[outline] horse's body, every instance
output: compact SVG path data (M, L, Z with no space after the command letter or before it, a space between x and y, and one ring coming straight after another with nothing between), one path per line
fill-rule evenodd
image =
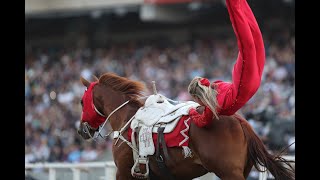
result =
M190 179L201 176L209 172L214 172L215 174L223 179L236 179L239 174L244 177L247 177L252 167L252 162L247 162L247 147L248 145L238 119L232 116L220 116L220 120L214 123L208 128L200 128L191 123L189 133L190 138L189 142L189 146L193 154L192 158L185 158L181 152L182 148L169 148L169 154L174 162L169 162L167 165L173 174L179 174L178 179ZM157 168L155 161L152 168ZM160 172L158 169L154 172ZM156 175L161 176L161 174L159 173Z
M196 126L191 122L189 132L189 147L192 152L192 157L185 158L180 147L168 148L170 160L165 160L165 164L176 179L192 179L203 175L209 172L213 172L220 178L224 180L243 180L247 178L253 166L258 168L259 164L264 165L276 179L294 179L294 171L283 166L284 159L269 154L262 142L255 133L247 121L240 117L241 116L236 114L232 116L220 116L219 120L215 120L210 127L204 128L200 128ZM126 123L137 111L143 104L138 98L143 87L141 83L133 81L111 74L106 74L100 77L99 81L92 91L93 95L93 102L97 109L106 116L126 101L131 101L113 114L109 120L111 126L113 130L120 130ZM131 174L131 169L134 164L132 149L125 143L119 146L122 140L118 140L121 141L112 147L114 160L117 167L117 180L122 180L135 179ZM152 177L155 179L168 179L167 174L162 174L153 155L149 157L149 165ZM91 84L86 80L81 78L82 83L87 87ZM127 139L128 128L122 134ZM86 139L89 137L79 131L79 134ZM93 127L89 132L93 135L95 130ZM82 129L83 118L79 129Z

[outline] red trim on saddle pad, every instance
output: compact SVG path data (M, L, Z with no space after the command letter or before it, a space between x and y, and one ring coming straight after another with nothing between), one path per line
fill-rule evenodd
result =
M179 146L179 144L183 141L184 141L180 146L188 146L189 140L189 138L186 139L181 133L185 134L188 138L189 136L189 132L191 120L189 117L190 116L182 116L177 124L175 128L172 132L164 134L164 137L167 147L174 147ZM131 138L132 130L129 126L128 135L128 139L131 143ZM153 139L155 146L157 143L157 133L153 133ZM186 130L185 132L182 130ZM185 125L187 124L188 126Z

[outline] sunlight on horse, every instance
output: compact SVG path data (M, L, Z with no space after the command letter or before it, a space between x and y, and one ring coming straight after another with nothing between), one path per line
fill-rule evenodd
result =
M295 179L295 170L289 166L284 166L284 163L290 165L283 158L270 154L263 143L246 120L238 114L230 116L220 116L219 119L206 128L200 128L196 126L190 121L188 129L188 139L187 144L191 154L186 156L184 149L179 145L167 148L167 156L165 148L169 143L155 147L155 152L158 149L164 163L165 168L158 166L159 161L156 153L148 156L148 166L142 163L137 169L141 171L140 175L146 172L147 167L150 171L148 178L153 179L192 179L203 175L209 172L213 172L220 178L224 180L243 180L247 178L253 166L259 170L259 165L265 166L277 180L285 180ZM114 133L114 138L112 150L115 163L117 167L117 180L139 179L132 176L132 170L136 157L132 157L136 153L132 144L132 140L139 144L139 138L131 139L130 134L132 130L128 121L132 119L144 104L144 100L140 100L145 89L143 84L111 73L106 73L92 83L81 77L82 84L87 88L81 101L83 108L82 117L78 133L85 139L90 139L95 138L95 132L100 131L99 126L109 122ZM188 115L182 115L177 123L184 124L180 121L186 122ZM164 134L167 142L169 135L168 134ZM157 137L157 133L152 132L154 136ZM158 116L155 112L154 117ZM154 145L158 145L155 141Z

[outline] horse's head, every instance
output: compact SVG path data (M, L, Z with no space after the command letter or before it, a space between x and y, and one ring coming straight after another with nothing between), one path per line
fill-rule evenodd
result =
M100 113L100 111L96 109L96 107L95 103L97 103L97 100L94 95L93 90L94 92L94 88L98 83L98 78L95 77L95 81L94 82L90 82L84 78L82 77L81 76L80 80L82 83L86 88L86 89L82 97L80 102L82 107L82 113L81 117L80 126L78 130L78 134L85 139L88 139L93 137L96 130L97 131L98 130L99 122L103 122L105 120L104 115Z
M128 106L135 105L135 107L139 107L143 104L136 98L141 95L141 93L145 86L140 82L132 81L126 78L118 76L112 73L106 73L99 78L95 77L95 82L90 82L82 77L80 79L81 82L86 88L81 100L82 110L80 125L78 131L77 131L80 136L85 139L93 139L95 132L99 130L99 126L109 119L111 124L112 129L118 128L126 118L128 113L123 107ZM111 121L115 116L117 121Z

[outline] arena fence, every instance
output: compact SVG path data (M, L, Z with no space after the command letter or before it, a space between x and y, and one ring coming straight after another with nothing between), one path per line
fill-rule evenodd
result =
M89 172L91 168L92 169L100 169L104 171L104 172L101 176L93 178L86 178L89 179L93 179L110 180L115 179L116 167L113 161L109 161L105 162L92 162L70 163L29 163L25 164L25 173L27 176L29 170L42 169L47 169L48 171L48 180L69 179L71 178L66 175L63 175L58 178L57 175L57 170L62 169L67 169L72 171L72 179L75 180L81 180L83 176L82 176L81 172ZM33 173L36 174L38 173Z
M47 170L48 176L48 180L71 179L70 177L63 176L57 177L57 170L62 169L67 169L72 172L72 179L75 180L80 180L85 178L83 174L80 173L91 171L88 169L99 169L104 172L103 173L94 178L90 177L87 177L87 179L108 180L115 180L116 171L116 167L113 161L109 161L105 162L92 162L70 163L26 163L25 166L25 172L26 176L28 175L30 170L40 169L44 169ZM258 180L261 180L274 179L272 175L270 173L266 172L259 172ZM284 156L285 159L291 160L295 160L295 156ZM210 179L215 180L219 179L212 173L211 172L212 175Z

